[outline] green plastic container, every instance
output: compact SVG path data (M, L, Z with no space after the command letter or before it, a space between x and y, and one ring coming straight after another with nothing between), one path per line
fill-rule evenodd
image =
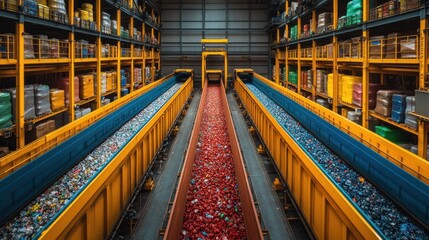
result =
M1 92L0 95L0 129L8 128L8 127L12 126L12 112L11 98L10 93Z
M376 134L377 134L383 137L392 142L401 142L405 141L408 137L402 130L394 129L392 127L382 126L376 126L375 129Z

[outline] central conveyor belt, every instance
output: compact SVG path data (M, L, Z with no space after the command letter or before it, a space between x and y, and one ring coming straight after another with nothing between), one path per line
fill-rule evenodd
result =
M175 198L165 235L165 239L192 238L226 239L263 239L262 233L255 208L237 139L223 85L210 86L206 83L202 95L196 119Z

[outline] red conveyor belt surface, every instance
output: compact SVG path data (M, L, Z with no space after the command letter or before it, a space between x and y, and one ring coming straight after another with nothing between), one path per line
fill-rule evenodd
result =
M195 160L193 166L192 176L189 185L181 235L181 239L219 239L223 240L230 239L246 239L246 231L242 211L237 180L234 171L234 165L229 137L228 136L223 104L221 98L221 88L218 86L209 86L207 90L207 100L204 107Z

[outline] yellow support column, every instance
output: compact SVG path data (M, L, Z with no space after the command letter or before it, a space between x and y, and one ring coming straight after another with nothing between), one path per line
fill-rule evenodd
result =
M427 23L427 19L424 18L420 20L420 49L419 56L420 61L419 70L419 89L427 90L425 84L425 80L427 76L428 72L427 58L428 56L427 51L428 53L428 46L427 37L426 33L428 25ZM418 155L425 159L427 158L428 134L428 122L419 119L418 128Z
M363 58L362 67L362 86L363 90L362 97L362 109L361 111L362 125L364 128L368 128L369 110L369 93L368 95L369 89L369 51L368 53L369 45L368 47L369 31L365 28L361 36L363 37L362 42L362 60ZM363 0L363 21L369 21L369 0Z
M117 59L117 79L116 77L117 82L116 87L117 85L117 98L120 98L121 96L121 72L120 74L121 66L121 49L120 41L118 41L117 44L117 55L116 53ZM121 11L119 8L117 11L117 35L121 36L120 35L121 19Z
M69 94L69 107L68 105L69 111L69 121L71 122L75 120L74 106L75 104L74 99L75 91L74 87L75 65L75 52L76 46L74 34L75 33L71 32L69 34L69 44L70 52L69 50L70 55L69 72L69 84L68 88ZM69 23L74 26L74 16L71 14L69 14ZM74 1L69 1L68 5L70 9L74 9Z
M224 86L226 89L227 85L228 71L228 56L226 51L224 54Z
M24 104L24 88L25 84L24 75L24 35L23 37L24 29L24 23L16 23L17 55L17 68L18 74L16 78L16 117L15 121L16 125L17 149L24 147L25 143L25 130L24 109L25 109Z
M130 50L131 52L131 59L130 76L130 92L133 92L134 90L134 81L135 83L134 74L134 44L131 44ZM130 22L130 36L133 37L134 37L134 19L135 18L131 17Z

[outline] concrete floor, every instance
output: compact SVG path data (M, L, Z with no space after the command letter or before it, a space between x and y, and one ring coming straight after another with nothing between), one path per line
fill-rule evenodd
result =
M134 233L131 239L146 240L158 239L159 235L159 231L163 224L167 210L169 201L175 187L178 173L181 169L190 136L193 126L201 95L202 94L196 93L183 120L179 131L172 144L168 158L159 177L156 182L155 188L151 193L145 206L140 210L142 218L138 224Z

